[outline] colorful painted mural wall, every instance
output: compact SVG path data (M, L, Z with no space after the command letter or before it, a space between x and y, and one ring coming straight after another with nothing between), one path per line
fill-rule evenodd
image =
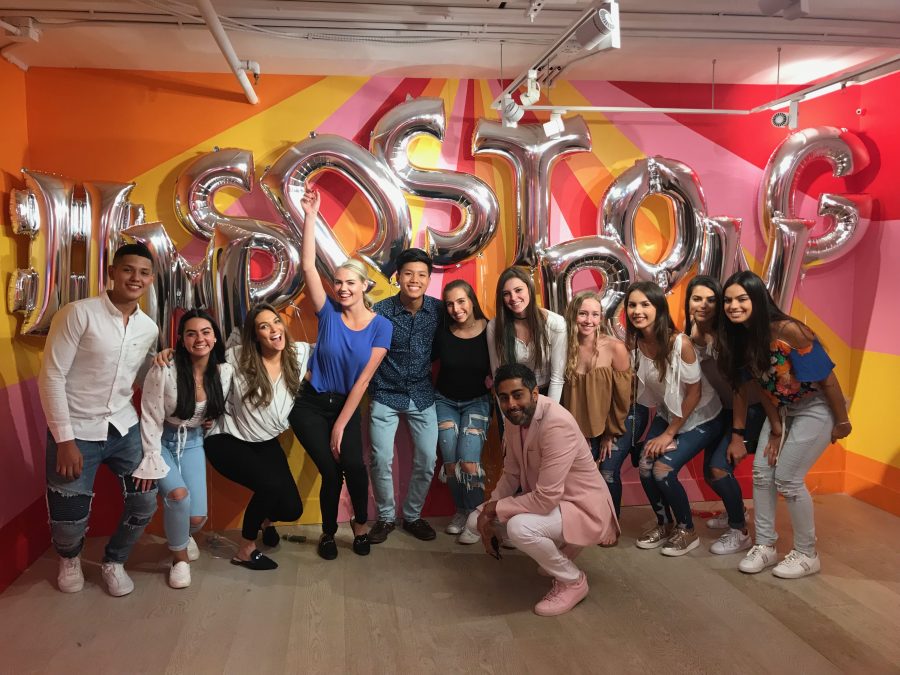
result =
M444 141L419 140L410 152L417 166L472 172L495 188L501 207L501 232L481 255L433 277L432 294L454 277L470 280L489 315L493 315L495 279L513 256L515 187L510 169L502 160L471 156L471 137L479 117L497 118L488 106L500 89L496 81L289 76L266 76L259 84L260 106L248 106L227 75L32 68L27 75L0 61L0 89L5 93L0 113L0 195L6 212L10 189L23 187L20 167L63 175L77 181L100 180L137 183L130 201L145 205L147 220L161 220L185 256L200 257L204 247L177 223L172 206L175 178L189 161L217 146L252 150L259 176L286 148L313 132L339 134L367 147L370 132L382 114L409 97L432 96L444 99L448 129ZM892 103L900 94L898 75L802 104L800 126L844 126L861 136L872 158L869 167L846 180L832 178L824 165L805 174L801 215L814 218L816 200L821 191L869 193L876 203L868 234L847 258L808 270L792 312L817 330L838 365L838 376L850 401L854 432L846 441L829 449L808 478L814 492L845 492L900 514L900 441L890 421L900 388L900 315L895 308L900 285L900 191L900 145ZM587 118L594 150L561 160L551 179L551 244L596 232L598 202L613 179L640 158L659 155L685 162L699 174L712 215L738 216L744 220L742 243L751 266L759 272L766 246L757 229L757 191L767 158L789 131L772 127L766 114L744 117L593 114ZM0 479L1 588L48 546L43 489L45 428L35 385L43 339L17 335L21 317L0 311L0 426L4 459ZM571 105L649 106L708 106L709 87L650 83L560 82L550 98ZM368 242L374 221L369 205L350 183L335 175L325 175L319 184L325 194L323 213L349 252ZM647 199L636 226L644 257L651 260L663 255L670 227L665 201ZM213 529L236 525L247 493L211 475L210 514ZM220 194L216 205L227 212L279 223L277 212L258 188L250 194ZM307 506L303 522L317 522L317 473L298 445L284 438ZM4 287L15 268L27 265L27 237L13 233L6 214L0 225L0 263ZM453 227L456 210L410 198L414 242L421 246L425 224L442 229ZM716 90L716 104L724 108L747 108L773 97L772 88L724 85ZM315 341L314 314L301 296L289 319L295 339ZM443 486L435 483L426 511L446 515L452 508ZM625 503L643 503L635 473L627 474ZM706 495L700 466L692 466L692 497ZM118 498L101 476L96 504ZM111 528L112 519L96 513L91 524L95 534ZM499 469L499 450L493 437L486 465ZM393 290L383 279L375 290L381 298ZM400 438L398 454L402 465L408 443ZM683 297L677 289L671 302L676 309ZM739 472L748 487L746 463Z

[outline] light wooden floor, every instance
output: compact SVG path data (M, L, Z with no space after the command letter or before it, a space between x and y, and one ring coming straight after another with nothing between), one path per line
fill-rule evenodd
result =
M354 556L349 548L349 534L342 527L339 558L333 562L320 561L315 552L316 527L298 528L311 537L308 544L283 543L273 555L282 566L275 572L249 572L203 552L193 565L194 583L188 590L173 591L165 585L165 550L160 539L148 538L135 550L130 567L137 589L126 598L111 598L101 588L97 563L85 563L86 587L80 594L64 595L55 590L56 558L50 551L0 596L0 671L8 673L643 673L900 673L900 519L848 497L834 495L815 498L823 573L803 580L778 580L768 572L748 577L735 569L739 556L717 557L706 551L713 534L700 525L704 548L674 560L633 547L633 539L648 522L648 508L627 508L623 518L624 535L617 548L588 550L578 559L590 579L591 593L573 612L559 618L539 618L530 609L550 586L527 557L511 551L499 562L483 554L480 546L462 547L441 532L435 542L421 543L398 530L366 559ZM779 512L782 554L791 546L786 512ZM102 539L90 539L84 559L95 562L102 553Z

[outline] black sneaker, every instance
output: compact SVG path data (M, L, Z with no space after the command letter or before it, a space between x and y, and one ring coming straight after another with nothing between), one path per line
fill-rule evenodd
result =
M434 540L436 537L436 532L425 519L420 518L410 522L404 520L402 528L418 539L424 541Z
M336 559L338 552L335 540L333 535L325 534L323 533L320 538L317 551L319 556L326 560L332 560Z
M395 529L395 523L378 519L368 534L368 540L370 544L376 544L383 543L391 532Z

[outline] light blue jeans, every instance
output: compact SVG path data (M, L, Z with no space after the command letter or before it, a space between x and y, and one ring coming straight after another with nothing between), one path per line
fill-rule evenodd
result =
M183 550L188 546L189 536L202 528L203 523L193 526L190 521L192 517L205 519L207 514L206 464L203 446L203 429L198 427L185 429L185 442L180 457L177 455L178 433L177 428L165 426L161 441L161 455L170 469L168 474L158 481L158 492L163 497L164 511L164 526L169 548L173 551ZM172 492L179 488L185 488L188 494L180 500L170 497Z
M402 516L408 523L419 519L433 478L437 452L438 430L436 410L434 405L419 411L411 400L407 411L399 411L373 400L370 411L370 438L372 449L370 460L370 474L379 520L394 522L396 513L393 476L394 442L400 416L406 417L413 441L413 466L406 498L402 510Z
M777 540L775 521L777 495L781 493L786 502L794 533L794 549L810 556L815 555L815 530L813 502L805 483L805 476L830 443L834 420L831 410L821 394L815 394L778 410L785 414L784 441L775 466L770 466L764 452L770 433L770 423L767 418L760 433L753 469L756 544L774 546Z
M110 425L106 441L88 441L76 439L76 444L83 457L83 467L79 477L69 481L56 472L57 446L49 430L46 457L47 499L50 522L51 540L58 554L67 559L81 554L94 494L93 487L97 471L105 463L116 476L123 493L124 507L118 527L106 546L104 562L124 563L155 512L157 491L155 487L146 492L138 492L131 474L143 459L139 424L134 424L123 437L114 426Z
M444 465L455 464L455 470L448 473L444 467L440 478L446 482L456 505L457 513L468 514L484 501L484 473L480 463L482 451L490 422L490 400L488 395L466 401L455 401L437 394L435 403L438 425L438 441ZM473 473L465 472L461 466L462 462L478 464L477 471Z

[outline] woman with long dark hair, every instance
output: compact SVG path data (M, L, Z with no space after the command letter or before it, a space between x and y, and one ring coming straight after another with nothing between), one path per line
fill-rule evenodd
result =
M445 531L449 534L458 535L461 544L478 542L478 534L464 530L469 514L484 501L484 474L481 458L490 420L490 365L487 335L487 322L473 288L465 280L453 280L445 286L442 297L445 309L444 319L435 335L432 358L440 361L435 393L438 425L438 442L443 462L440 478L448 484L457 511Z
M833 371L834 366L814 332L808 326L779 310L760 278L750 271L734 273L724 284L724 311L726 319L722 325L719 360L722 369L734 387L749 379L760 386L767 419L763 426L754 465L755 544L739 564L740 571L754 574L774 564L773 575L783 578L798 578L820 572L820 561L816 551L813 502L805 483L805 476L830 443L847 436L852 429L841 387ZM778 492L785 498L794 531L794 547L777 566L775 508ZM736 457L745 452L743 443L745 414L744 403L736 398L729 452Z
M503 364L522 363L529 366L536 374L539 391L556 402L560 401L564 380L566 353L566 325L563 316L539 307L536 302L534 282L526 269L519 267L509 267L501 274L497 284L496 297L496 316L488 324L487 335L492 373Z
M645 532L635 543L640 549L662 548L662 554L669 556L684 555L699 545L699 538L694 529L689 501L685 489L678 479L678 471L721 433L721 402L701 370L698 358L689 338L678 332L671 318L666 298L661 288L652 282L638 282L630 285L625 294L626 330L637 380L636 403L656 408L656 415L648 431L639 465L640 480L657 517L657 525Z
M372 304L367 294L368 279L364 265L352 259L339 266L335 273L333 288L335 300L328 298L316 267L315 225L321 199L319 192L308 187L301 201L304 214L304 234L302 244L302 266L307 290L318 319L318 337L310 364L310 371L302 383L289 419L295 434L321 473L320 504L322 516L322 531L317 550L322 559L333 560L339 555L335 538L341 489L346 481L354 512L350 525L354 536L352 550L359 555L370 554L367 519L369 480L364 458L360 414L360 403L373 376L390 348L393 329L390 321L372 311Z
M720 283L713 277L698 274L687 286L685 297L685 333L691 338L700 359L702 371L722 401L722 435L717 443L707 445L704 456L704 477L707 483L723 501L725 509L724 515L709 519L706 524L712 529L726 529L725 533L709 547L712 553L721 555L735 553L749 548L752 544L747 528L746 515L741 488L733 473L741 458L729 451L733 418L734 398L741 398L740 408L747 410L744 432L744 447L754 451L765 416L763 409L747 386L734 390L719 368L717 360L719 331L723 320L723 297Z
M242 326L241 345L229 348L225 357L236 368L226 413L215 422L205 441L206 455L213 467L226 478L247 488L253 493L245 510L239 548L231 563L253 570L275 569L278 565L256 548L256 539L263 533L263 543L271 547L278 545L279 537L273 523L277 521L295 521L302 514L302 504L296 482L278 438L289 426L289 417L308 363L311 349L309 343L293 341L277 310L269 304L261 303L251 308Z
M178 325L173 368L155 366L149 371L143 383L141 405L141 432L144 458L133 474L140 488L148 489L155 479L164 503L164 526L169 548L173 555L168 581L171 588L185 588L192 583L189 562L199 557L199 551L192 535L201 529L207 517L206 465L204 451L204 425L224 414L226 397L231 385L233 367L225 361L225 350L218 326L212 317L203 310L195 309L183 314Z

